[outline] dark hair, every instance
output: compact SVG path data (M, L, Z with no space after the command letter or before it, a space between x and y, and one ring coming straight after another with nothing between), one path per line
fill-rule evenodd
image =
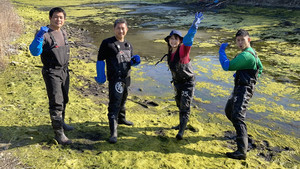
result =
M64 14L64 18L66 18L66 13L63 9L59 7L54 7L56 8L52 8L49 12L49 17L52 18L53 14L56 12L62 12Z
M239 31L237 32L235 37L241 36L245 37L246 36L250 36L248 32L246 30L242 29L239 29L241 30L237 30Z
M116 20L115 19L114 25L114 29L117 25L118 24L123 23L127 24L125 25L128 26L127 23L127 21L125 19L121 18Z

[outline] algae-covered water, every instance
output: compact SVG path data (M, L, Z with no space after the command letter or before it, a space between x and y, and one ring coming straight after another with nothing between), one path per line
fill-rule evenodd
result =
M166 45L163 40L172 29L178 29L185 35L192 22L198 6L179 6L175 4L136 0L136 1L103 0L67 1L62 4L57 1L43 1L13 0L14 4L24 23L24 34L12 44L17 45L17 52L10 56L11 63L7 70L0 75L0 151L13 154L20 162L20 167L47 168L300 168L299 135L300 117L299 90L300 84L299 31L299 10L245 7L236 7L230 6L221 10L208 11L203 8L204 18L196 35L190 56L195 70L197 83L190 122L183 141L177 141L174 137L178 131L169 129L178 123L178 112L173 99L174 94L171 82L171 76L165 61L156 66L154 65L166 52ZM75 144L64 147L54 143L48 110L48 101L40 70L40 58L31 56L26 46L30 44L36 30L41 26L48 24L47 11L53 6L62 6L67 12L67 29L70 35L70 41L72 45L70 66L71 72L70 102L67 108L67 121L77 129L66 134ZM134 53L142 56L142 63L132 70L132 84L127 105L127 117L135 123L134 127L119 126L118 131L118 144L112 145L106 141L109 135L107 116L107 84L99 86L93 79L96 74L95 63L98 48L102 40L113 35L112 25L114 20L120 17L126 18L129 24L129 31L126 37L133 45ZM257 85L254 97L251 99L246 121L249 134L254 141L246 159L241 161L227 158L224 153L235 149L234 136L234 129L224 114L223 109L233 87L233 72L224 72L218 62L218 48L221 43L229 41L228 56L232 59L239 51L235 48L234 35L239 28L248 29L252 39L252 43L264 65L264 71ZM86 37L92 40L87 42Z

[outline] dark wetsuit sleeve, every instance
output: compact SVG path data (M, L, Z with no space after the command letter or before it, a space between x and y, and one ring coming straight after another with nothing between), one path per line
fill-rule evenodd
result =
M98 51L98 59L96 60L100 61L105 60L107 56L107 48L108 44L105 40L103 41L102 42Z

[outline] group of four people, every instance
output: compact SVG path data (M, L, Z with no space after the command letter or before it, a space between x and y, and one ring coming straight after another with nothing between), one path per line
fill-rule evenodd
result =
M57 7L51 9L49 13L50 25L41 27L29 47L31 54L38 57L40 54L43 65L42 73L46 86L49 102L49 109L52 126L55 134L55 138L59 144L71 144L72 142L65 136L64 131L74 130L73 127L65 123L65 109L68 102L69 80L69 73L68 66L70 49L66 32L62 29L66 16L66 12L61 8ZM114 23L113 31L115 35L102 41L98 53L98 60L96 64L97 76L95 79L98 83L105 83L106 79L105 70L105 59L106 65L107 79L109 83L109 96L108 115L110 134L109 143L117 143L117 128L118 124L132 125L134 124L126 119L125 103L128 95L128 88L130 85L130 74L131 66L137 66L140 62L140 56L134 55L132 45L125 39L128 29L127 23L125 19L117 19ZM244 30L239 30L236 35L236 42L242 52L229 62L225 50L227 43L221 45L219 52L219 60L224 70L236 71L235 78L235 86L231 96L226 105L225 112L227 117L233 124L237 133L237 139L238 150L232 153L225 153L229 157L239 159L245 159L247 150L248 141L247 130L245 122L246 108L249 101L253 94L255 84L262 71L262 65L254 50L250 47L250 38L248 32ZM177 127L179 131L176 137L179 140L183 139L184 132L188 122L190 113L190 108L194 93L195 87L195 79L189 55L198 26L203 18L202 13L196 13L194 21L184 38L179 30L172 30L165 40L168 46L167 57L169 67L172 74L172 82L174 86L176 104L179 109L179 124Z

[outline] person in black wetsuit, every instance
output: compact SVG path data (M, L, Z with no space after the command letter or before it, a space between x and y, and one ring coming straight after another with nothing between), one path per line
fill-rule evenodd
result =
M65 113L66 105L69 100L68 96L69 88L69 71L68 67L69 59L69 46L66 32L60 28L64 25L66 14L64 10L58 7L55 8L51 9L49 13L50 25L41 27L40 31L36 35L34 39L29 48L32 55L37 56L41 55L41 59L43 64L42 74L45 82L48 96L49 100L49 109L53 130L54 128L55 138L59 144L71 144L71 140L70 140L65 136L64 131L73 130L73 127L66 124L64 120L65 118Z
M225 113L227 117L232 123L235 128L237 135L236 140L238 149L234 152L229 152L225 154L229 157L236 159L246 159L246 155L248 146L248 140L247 129L245 121L246 115L246 109L250 100L254 93L254 89L255 85L263 70L263 66L259 58L253 48L251 48L250 43L251 40L249 34L246 30L240 29L236 34L236 43L238 47L242 52L238 54L235 58L230 61L228 60L226 55L225 50L228 45L227 43L223 43L220 48L219 53L219 60L222 66L225 71L236 71L235 76L234 84L234 88L230 98L228 100L225 109Z
M98 60L96 64L97 72L97 77L94 78L98 83L102 84L106 81L105 70L105 64L104 60L106 60L107 68L107 78L109 82L109 98L108 115L110 131L111 135L109 139L110 143L117 143L117 128L118 124L132 125L134 124L126 119L125 103L127 99L128 93L128 88L130 85L130 76L131 66L137 66L140 62L140 56L136 55L133 56L133 50L132 46L125 38L128 30L127 23L125 19L117 19L114 23L114 30L115 36L103 40L100 46L98 53Z

